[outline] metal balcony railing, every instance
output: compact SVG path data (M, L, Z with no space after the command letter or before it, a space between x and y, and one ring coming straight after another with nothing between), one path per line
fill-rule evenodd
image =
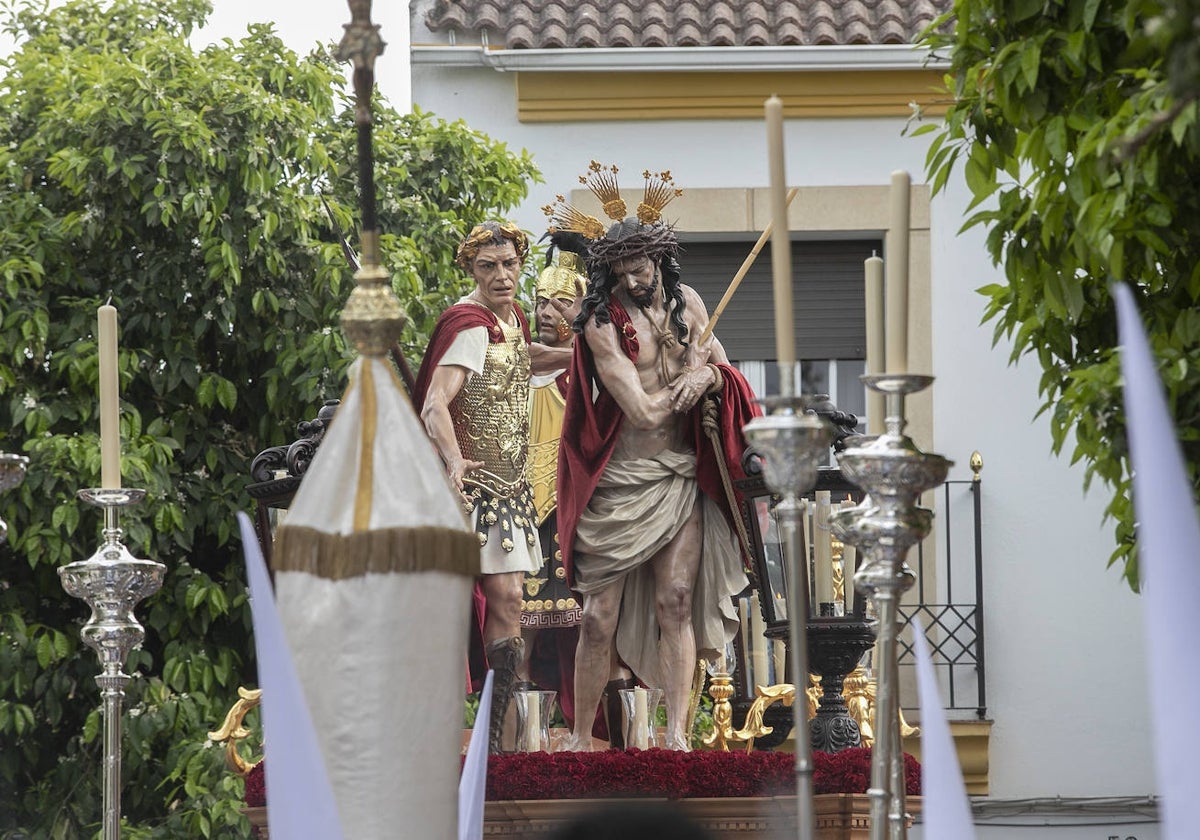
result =
M985 719L987 713L985 668L981 461L976 453L972 458L973 478L947 481L942 485L936 523L939 546L936 559L927 548L933 537L915 548L909 560L917 576L917 584L899 608L904 627L900 636L901 706L916 708L914 661L909 623L917 616L924 625L946 710ZM777 546L765 539L760 529L761 505L766 500L771 511L778 499L765 488L759 475L738 483L747 500L743 513L758 568L769 592L780 588L779 575L770 572L782 563ZM786 616L776 616L768 603L777 599L763 598L763 617L769 638L785 640ZM837 469L821 469L817 487L842 492L849 490L859 499L858 490L847 484ZM753 696L753 688L744 677L738 677L736 698L745 705Z
M939 508L944 544L943 561L932 569L923 545L916 547L915 562L917 604L901 604L900 613L906 627L901 636L899 663L902 669L915 667L909 623L917 617L925 627L935 669L941 683L943 698L949 710L973 711L977 718L984 719L987 715L982 530L982 483L979 471L981 464L977 452L972 458L973 479L949 480L944 483L942 503ZM969 526L960 526L964 486L969 497ZM971 553L966 562L961 561L964 548ZM970 527L965 539L962 527Z

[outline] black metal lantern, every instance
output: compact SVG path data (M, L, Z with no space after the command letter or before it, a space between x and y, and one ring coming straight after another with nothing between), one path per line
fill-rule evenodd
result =
M842 555L828 530L815 522L808 535L809 550L817 540L830 540L831 551L824 562L843 561L843 595L853 592L848 599L817 600L807 560L795 566L800 570L801 602L805 607L808 667L811 673L821 677L821 694L815 717L810 722L811 749L830 752L860 745L859 725L849 716L842 693L843 682L873 645L875 634L873 623L865 616L866 598L850 588L855 569L851 557ZM765 486L760 457L750 449L742 465L748 478L738 485L744 500L743 515L752 550L754 579L752 586L757 592L765 639L786 645L789 639L788 590L785 551L774 509L780 500ZM828 493L832 498L860 503L864 494L835 467L819 468L817 481L808 499L816 499L818 493ZM857 418L837 410L825 397L816 397L811 409L831 421L837 431L833 447L840 451L854 434ZM791 727L791 714L776 706L767 708L763 721L775 729L770 736L758 738L757 745L768 748L782 743ZM735 712L744 715L754 701L755 687L749 684L746 667L737 679L737 694L733 704ZM793 683L799 695L794 702L805 702L809 679L787 674L779 678Z
M774 508L779 500L764 484L759 471L738 485L744 497L743 515L754 556L754 588L758 589L767 638L786 639L789 616L787 614L787 582L784 572L784 547L780 539ZM817 483L808 498L814 498L817 492L827 491L839 499L850 498L857 504L862 498L862 492L846 480L838 468L823 468L818 471ZM866 600L857 592L844 611L845 615L863 615ZM753 464L757 457L752 454L747 464L748 477L756 469ZM810 586L804 602L811 605L814 599ZM844 576L851 577L854 569L844 569Z

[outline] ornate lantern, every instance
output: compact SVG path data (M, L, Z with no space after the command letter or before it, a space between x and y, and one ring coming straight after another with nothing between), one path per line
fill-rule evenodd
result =
M830 512L859 504L864 494L835 467L818 467L812 489L798 502L801 527L796 577L802 590L793 602L788 591L788 542L784 537L779 508L783 498L764 481L761 455L751 449L744 466L749 477L740 488L744 496L744 516L754 556L757 599L764 630L742 641L753 652L743 658L764 662L760 646L769 642L791 644L789 603L799 603L805 615L807 672L820 679L820 691L813 691L816 712L810 723L811 749L832 753L861 743L858 723L849 715L842 694L843 683L875 641L874 629L866 614L866 599L854 589L855 551L835 538L829 527ZM832 447L839 452L853 438L857 417L837 410L826 396L819 395L809 402L809 412L827 420L834 430ZM759 697L768 701L783 698L779 691L765 691L761 669L749 664L739 676L734 710L744 718ZM762 719L773 731L756 739L761 748L781 744L790 729L790 716L777 706L768 706ZM797 680L793 668L775 669L775 683L790 682L810 692L810 676Z

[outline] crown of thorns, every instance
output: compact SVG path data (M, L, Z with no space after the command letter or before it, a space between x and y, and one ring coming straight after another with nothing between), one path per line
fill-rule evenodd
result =
M614 223L603 237L594 241L589 249L588 258L591 262L609 265L620 260L640 256L646 256L655 260L664 255L677 256L680 247L673 228L660 221L650 225L641 224L632 216L620 222Z
M600 200L605 213L614 223L606 231L603 223L595 217L584 213L567 203L564 196L558 195L555 202L541 208L551 222L549 231L567 231L579 233L591 240L587 260L605 263L640 255L655 257L668 253L675 255L678 251L678 243L673 228L662 220L662 209L684 192L676 187L669 170L655 173L648 170L643 171L644 186L642 199L638 204L635 216L627 216L627 204L621 196L617 178L618 168L614 165L606 166L592 160L587 173L578 179Z

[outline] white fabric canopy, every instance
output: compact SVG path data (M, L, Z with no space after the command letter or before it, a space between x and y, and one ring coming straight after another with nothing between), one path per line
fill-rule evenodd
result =
M452 840L456 834L468 610L480 550L442 465L389 365L382 358L362 357L353 367L350 385L278 532L273 560L278 607L316 728L348 840L390 840L399 836Z
M264 742L270 749L271 760L264 767L271 796L267 802L270 833L277 840L304 840L318 836L325 840L341 840L345 837L338 818L336 805L314 727L283 632L262 553L251 520L241 511L237 516L244 549L251 600L263 712Z

